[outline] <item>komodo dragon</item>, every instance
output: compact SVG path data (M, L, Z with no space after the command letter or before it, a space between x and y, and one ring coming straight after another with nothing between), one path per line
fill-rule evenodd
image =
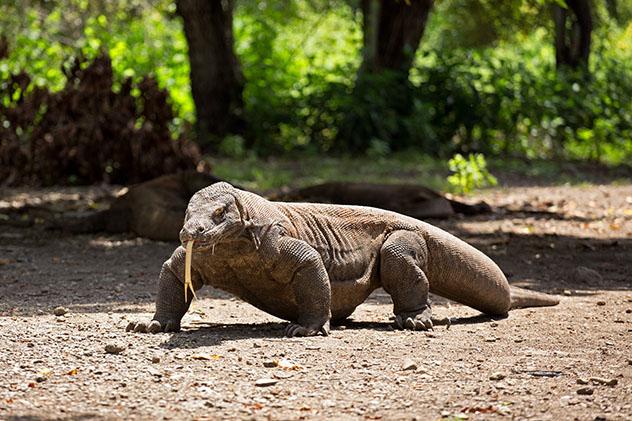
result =
M433 328L428 292L432 292L464 304L491 315L506 315L511 308L555 305L559 302L555 297L511 287L499 267L483 253L452 235L434 226L393 212L367 207L320 204L271 202L255 194L237 189L224 181L198 191L189 203L180 237L183 244L193 240L192 283L196 290L206 284L230 292L260 309L290 322L285 331L288 337L328 334L330 321L345 320L377 287L383 287L392 297L397 326L402 329L423 330ZM185 247L179 246L164 264L160 273L155 315L150 323L131 323L126 329L141 332L179 331L181 319L190 305L191 297L184 301Z

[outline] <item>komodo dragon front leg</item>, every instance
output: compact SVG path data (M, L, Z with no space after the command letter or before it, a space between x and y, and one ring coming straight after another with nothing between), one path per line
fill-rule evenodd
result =
M271 234L261 243L260 252L272 276L276 281L289 287L296 304L297 313L285 330L285 335L289 337L298 336L312 336L321 333L328 336L331 316L331 287L329 278L320 254L312 247L302 240L280 235L277 229L273 227Z
M428 295L429 289L429 283L423 269L427 260L428 253L425 241L419 234L408 231L396 231L391 233L380 249L380 277L382 286L386 292L390 294L394 305L394 311L397 326L401 329L422 330L432 329L433 325Z
M131 322L125 330L144 333L173 332L179 332L181 320L189 308L194 294L188 294L187 302L184 299L184 283L182 278L184 271L185 251L183 247L178 247L167 261L163 265L159 277L159 288L156 300L156 311L149 325L144 322ZM201 288L202 282L196 272L192 270L192 282L195 289Z

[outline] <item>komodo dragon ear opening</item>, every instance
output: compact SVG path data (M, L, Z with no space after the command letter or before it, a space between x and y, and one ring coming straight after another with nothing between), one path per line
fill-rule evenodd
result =
M252 221L248 212L241 202L238 196L233 193L235 204L240 215L240 219L245 233L249 236L257 250L260 248L262 239L271 229L278 222L271 222L264 225L257 225Z
M244 230L250 237L254 244L256 249L259 249L261 242L260 236L256 229L253 229L254 225L250 219L247 211L242 204L240 199L234 194L232 194L235 202L236 207L239 213L241 222L243 226Z

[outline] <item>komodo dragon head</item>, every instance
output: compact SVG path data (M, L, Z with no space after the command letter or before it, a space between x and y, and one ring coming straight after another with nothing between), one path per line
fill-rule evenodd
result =
M244 230L246 223L242 206L239 199L239 191L226 182L220 182L199 190L191 198L186 211L184 225L179 235L181 241L183 245L192 240L196 249L209 249L221 242L238 237Z

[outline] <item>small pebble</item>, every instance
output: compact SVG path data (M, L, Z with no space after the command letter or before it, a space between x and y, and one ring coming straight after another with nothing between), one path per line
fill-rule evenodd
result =
M154 356L151 358L151 362L154 363L159 363L160 361L160 357L158 356Z
M578 378L576 382L580 385L585 385L589 384L589 380L585 378Z
M406 360L405 360L402 366L402 370L404 371L415 370L418 368L417 364L412 360L408 359Z
M53 313L56 316L61 316L65 315L68 311L65 307L61 306L57 306L59 307L54 308Z
M35 378L36 382L40 383L46 381L47 379L47 377L42 375L39 375Z
M269 378L262 378L255 381L255 386L260 387L266 387L274 385L278 382L278 380Z
M594 389L590 387L585 387L577 390L577 394L582 395L591 395L594 393Z
M274 360L268 360L270 361L265 361L263 362L263 366L267 368L272 368L278 366L278 361Z
M490 325L492 327L498 327L498 323L496 322L491 322Z
M506 377L505 374L497 372L498 373L494 373L488 378L491 380L501 380L505 378Z
M487 337L486 339L485 337L485 342L495 342L499 339L495 337Z
M125 346L119 343L110 343L105 346L105 351L108 353L112 354L116 354L120 353L125 350Z
M596 304L599 306L605 306L606 304L606 302L604 301L598 301Z

